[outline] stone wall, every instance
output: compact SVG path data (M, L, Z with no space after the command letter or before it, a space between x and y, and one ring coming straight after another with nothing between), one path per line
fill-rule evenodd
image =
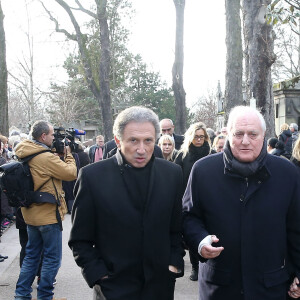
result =
M300 128L300 75L290 80L285 81L275 84L274 85L273 95L274 95L275 122L275 129L277 136L280 132L280 126L284 123L290 124L291 123L296 123Z

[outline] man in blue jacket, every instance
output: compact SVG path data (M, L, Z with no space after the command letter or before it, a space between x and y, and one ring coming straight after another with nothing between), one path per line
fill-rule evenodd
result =
M267 154L265 136L266 126L262 115L257 111L249 107L235 107L230 114L228 122L228 139L223 153L209 156L196 162L190 176L188 186L183 199L184 213L184 236L189 246L198 251L200 260L199 273L199 300L283 300L288 298L300 298L299 280L300 276L300 198L299 179L297 171L291 163L285 159Z

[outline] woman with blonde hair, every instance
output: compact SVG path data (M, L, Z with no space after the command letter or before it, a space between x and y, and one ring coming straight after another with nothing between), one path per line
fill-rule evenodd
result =
M205 124L201 122L198 122L191 125L184 135L184 141L178 154L175 160L175 163L181 166L183 172L184 188L186 187L191 170L195 162L200 159L210 154L210 139L206 130ZM194 281L198 281L198 263L199 265L198 253L194 253L193 251L189 251L190 257L190 261L192 265L192 271L190 276L190 280Z
M175 148L175 141L173 137L167 134L161 136L158 142L158 146L161 148L163 157L165 159L172 162L174 161L177 154L177 150Z
M295 164L298 168L297 168L300 173L300 138L298 138L295 143L294 146L291 159L291 162Z
M194 162L203 157L208 155L210 152L210 139L206 130L206 126L203 122L198 122L191 125L184 135L184 141L180 149L177 157L175 161L178 164L184 169L184 181L186 186L188 180L189 174L194 163ZM189 161L189 164L184 164L184 160L185 162Z
M280 133L278 137L278 140L284 144L285 150L283 155L289 159L291 158L293 148L292 143L293 145L292 137L292 133L289 128L289 124L285 123L281 125L280 129Z

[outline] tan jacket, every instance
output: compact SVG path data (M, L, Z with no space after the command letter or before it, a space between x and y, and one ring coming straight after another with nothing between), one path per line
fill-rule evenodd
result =
M67 210L66 204L64 198L64 193L62 189L62 180L67 181L75 180L77 176L77 170L75 161L72 154L68 154L63 162L56 154L49 152L45 152L33 158L29 161L29 164L34 184L34 191L40 189L41 192L47 192L53 194L57 199L54 185L55 185L61 204L59 208L61 219L63 220ZM52 224L57 223L56 212L56 205L49 203L34 203L28 208L22 207L22 213L26 224L37 226ZM46 150L43 146L29 140L25 140L18 144L16 151L16 155L21 159L27 156Z

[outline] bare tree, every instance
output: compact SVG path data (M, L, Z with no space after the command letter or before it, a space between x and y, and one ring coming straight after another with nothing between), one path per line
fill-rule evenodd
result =
M82 90L80 85L75 86L66 85L62 86L52 85L51 88L51 92L47 93L47 96L49 100L46 110L50 117L52 123L61 126L70 126L76 120L89 120L100 119L99 111L95 105L94 99L85 95L83 100Z
M201 96L196 103L193 108L194 112L193 122L201 122L205 123L207 127L214 129L216 129L217 117L217 104L216 91L210 90L208 90L208 92L206 96Z
M57 32L64 33L68 39L72 40L77 42L84 71L85 79L94 96L98 101L102 116L105 139L112 139L112 128L113 124L111 104L110 87L110 49L109 34L106 9L107 4L107 0L95 0L96 8L96 13L83 7L79 0L75 0L77 6L76 8L70 7L64 0L55 0L67 13L75 30L75 34L71 34L65 29L60 28L60 26L58 22L46 8L44 4L43 5L51 20L55 23ZM100 62L98 67L99 69L99 80L94 74L92 68L90 57L88 56L87 45L87 39L86 35L82 33L81 28L74 15L72 10L79 10L90 16L98 22L100 27Z
M26 9L27 25L26 31L24 33L26 37L27 45L27 52L25 47L22 51L22 57L17 59L17 66L9 71L9 78L10 92L9 101L13 101L9 105L9 115L11 117L16 109L16 98L18 99L20 108L22 106L22 116L18 119L24 121L22 125L23 128L29 126L37 119L43 118L43 112L41 100L44 93L38 88L38 86L35 74L34 47L33 36L31 35L30 16L28 10L27 1L25 4ZM10 121L8 122L12 125L16 124Z
M6 47L5 34L3 21L4 19L4 15L2 10L1 1L1 0L0 1L0 132L5 135L8 135L8 101L7 80L7 76L6 53Z
M252 94L256 101L256 106L264 116L267 127L266 136L275 136L274 104L272 90L271 67L275 61L276 57L273 52L273 41L272 26L267 24L265 17L267 10L267 5L270 4L270 0L243 0L244 26L244 33L247 56L247 60L248 69L246 73L246 81L248 102Z
M275 43L275 50L277 59L273 67L273 78L278 81L284 80L298 76L300 73L300 13L299 15L300 7L300 0L273 0L269 6L269 10L267 16L268 23L273 25L276 36Z
M185 98L186 94L183 85L183 74L184 54L183 47L184 25L184 20L185 0L173 0L175 5L176 11L176 31L175 54L175 59L172 70L172 78L173 82L172 87L174 92L176 107L176 119L175 123L176 125L176 129L179 134L183 134L186 129L186 100Z
M20 90L16 89L11 89L13 90L9 90L8 97L9 100L8 105L9 127L15 126L19 128L21 130L25 132L28 132L30 128L31 123L29 123L28 118L28 107L27 103L24 99L24 97L20 92ZM39 118L42 118L41 114Z
M242 85L243 63L243 51L242 46L240 8L240 0L225 0L226 14L226 41L227 55L226 59L225 96L225 121L227 120L230 110L235 106L243 104Z
M275 27L276 38L275 41L275 51L277 59L273 66L272 75L273 79L277 82L292 78L300 75L300 66L299 62L300 56L300 46L299 44L300 36L291 31L289 26L280 25Z
M43 94L36 86L35 77L34 79L35 69L34 64L33 43L33 39L28 32L24 34L27 36L28 48L28 57L23 53L23 59L18 59L18 68L13 71L9 71L10 78L9 82L18 92L20 96L20 101L24 101L26 104L24 113L27 115L27 123L32 124L37 118L41 118L38 108L40 100Z

